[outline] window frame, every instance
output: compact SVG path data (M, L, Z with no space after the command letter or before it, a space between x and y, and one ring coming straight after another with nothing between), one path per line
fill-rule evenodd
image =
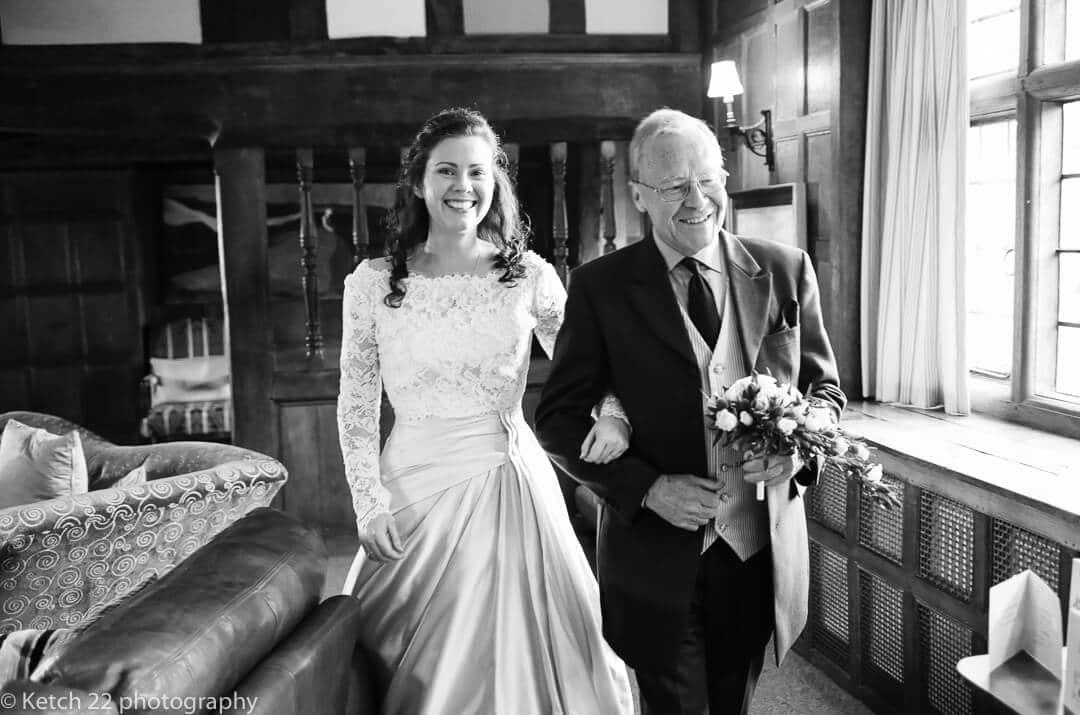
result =
M1017 70L969 80L969 125L1015 117L1017 130L1013 350L1011 376L1001 379L970 371L970 395L973 410L1080 439L1080 402L1051 395L1056 373L1058 310L1058 240L1060 208L1062 104L1080 99L1080 59L1064 61L1066 0L1020 0L1020 55Z

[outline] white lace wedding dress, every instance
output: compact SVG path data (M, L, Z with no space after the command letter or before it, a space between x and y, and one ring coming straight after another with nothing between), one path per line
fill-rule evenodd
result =
M525 257L526 275L512 287L498 281L501 271L482 276L408 276L401 308L385 306L389 274L363 263L346 279L338 420L345 465L360 530L384 509L392 512L404 542L405 558L382 566L358 554L345 587L363 602L363 644L382 667L385 714L596 715L634 713L626 669L602 638L597 585L574 534L553 469L521 414L533 331L550 356L562 318L565 292L553 268L531 251ZM382 384L395 410L395 425L380 457L378 420Z

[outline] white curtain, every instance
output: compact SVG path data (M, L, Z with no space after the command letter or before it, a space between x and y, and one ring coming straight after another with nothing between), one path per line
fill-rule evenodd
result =
M872 11L862 242L861 336L864 395L878 400L924 408L941 407L951 414L969 413L965 343L964 211L965 205L965 154L968 119L965 0L875 0Z

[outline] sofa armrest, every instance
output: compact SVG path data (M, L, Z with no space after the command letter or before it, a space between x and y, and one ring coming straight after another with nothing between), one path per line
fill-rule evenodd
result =
M96 621L68 643L65 649L39 676L43 682L66 685L90 692L109 693L116 702L123 702L125 698L183 698L226 695L316 607L325 578L326 550L320 536L285 514L269 509L260 509L235 523L165 576Z
M269 504L286 479L286 473L279 461L264 459L225 463L215 468L155 480L136 487L107 489L0 510L0 594L6 604L0 616L0 633L23 629L78 628L95 619L105 608L126 598L151 581L161 577L228 526L252 510Z
M309 712L331 715L375 715L379 710L369 661L358 646L358 642L362 613L359 601L351 596L335 596L323 602L266 658L240 682L236 689L238 703L255 704L252 711L239 706L222 714L281 715Z

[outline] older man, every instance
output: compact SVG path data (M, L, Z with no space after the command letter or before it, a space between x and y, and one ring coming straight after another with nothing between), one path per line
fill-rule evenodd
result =
M823 327L816 275L804 251L770 241L738 238L721 229L727 206L722 153L706 124L678 111L664 109L647 116L637 127L629 150L633 202L650 217L654 236L576 269L572 276L563 326L537 412L537 436L560 467L603 498L597 552L605 636L634 670L650 713L746 713L760 672L768 638L775 632L776 655L781 660L806 623L808 588L808 550L802 491L816 480L820 466L777 455L744 463L736 451L716 444L704 421L705 396L756 369L799 386L839 414L844 404L832 350ZM590 426L590 411L610 386L621 400L634 430L630 451L606 466L580 461L580 445ZM758 480L768 485L764 502L754 496Z

